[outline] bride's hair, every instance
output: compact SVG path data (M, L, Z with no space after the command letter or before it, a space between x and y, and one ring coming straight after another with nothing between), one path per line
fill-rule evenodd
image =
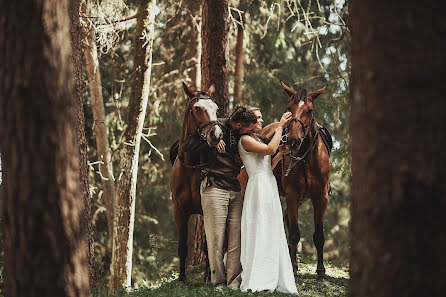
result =
M238 123L241 123L243 127L247 127L252 124L257 122L257 118L253 111L241 105L237 105L234 109L232 113L229 117L231 121Z

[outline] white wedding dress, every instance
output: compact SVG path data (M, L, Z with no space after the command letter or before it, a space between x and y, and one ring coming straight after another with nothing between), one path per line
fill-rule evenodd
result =
M284 228L282 211L277 184L271 168L271 156L265 156L245 151L240 140L238 144L239 153L249 177L245 193L243 205L241 227L241 249L242 281L240 287L241 291L260 291L267 290L271 292L275 290L281 292L297 294L297 290L288 249Z

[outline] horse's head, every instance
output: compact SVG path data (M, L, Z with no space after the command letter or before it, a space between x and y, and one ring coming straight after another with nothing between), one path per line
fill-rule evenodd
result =
M303 90L296 92L281 81L281 85L290 98L286 109L291 112L293 117L288 124L288 144L292 150L296 150L300 148L301 145L310 132L311 128L314 124L314 101L321 93L325 91L326 86L311 93L307 93L307 91Z
M215 145L222 139L223 135L221 128L217 125L217 117L216 115L218 107L212 98L215 89L212 84L207 92L195 91L190 88L183 82L183 87L186 94L189 98L186 108L187 110L185 116L188 116L188 134L198 134L210 145Z

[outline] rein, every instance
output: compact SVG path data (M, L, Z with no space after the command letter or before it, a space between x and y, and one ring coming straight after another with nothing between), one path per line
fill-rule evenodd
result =
M289 127L292 122L299 122L304 130L304 134L303 137L299 138L300 142L299 147L291 152L288 153L283 156L283 164L285 165L284 156L288 156L295 161L294 162L290 161L289 165L284 175L287 176L291 170L297 163L301 161L305 162L305 160L310 152L316 145L319 134L318 130L316 128L316 135L314 136L312 145L308 146L307 150L300 156L296 156L292 153L294 152L298 153L302 147L303 144L309 133L311 126L314 122L314 112L312 112L312 116L310 121L308 125L304 125L304 123L298 118L294 118L290 120L286 128L286 133L282 136L282 140L284 143L288 143Z
M212 125L213 126L218 125L218 121L209 121L199 126L198 123L197 119L196 119L192 110L192 105L193 101L196 101L200 99L211 100L212 100L210 96L204 97L196 96L192 98L191 98L188 103L188 111L192 117L197 130L196 131L199 136L205 141L207 141L207 135L202 133L202 130L208 126ZM209 165L209 163L206 163L194 165L189 165L185 163L183 157L179 155L178 156L178 160L180 161L181 165L185 167L185 168L194 169L206 169ZM193 135L195 134L190 134L189 137Z
M307 149L302 156L295 156L294 157L293 152L286 153L288 154L283 155L283 162L284 166L286 164L284 159L286 155L287 156L294 160L294 162L290 162L287 169L286 168L285 176L288 176L291 170L297 163L301 161L305 163L308 156L309 156L309 152L313 150L317 143L319 133L316 129L316 134L314 137L313 142ZM298 153L298 150L293 151Z
M304 198L308 191L308 181L306 169L305 164L310 152L315 148L319 136L319 132L317 128L315 130L315 134L313 138L313 142L311 143L303 154L299 156L295 156L293 153L295 152L298 153L302 146L309 133L311 126L314 122L314 112L312 112L312 116L310 121L308 125L304 125L302 121L298 118L291 119L287 126L286 131L287 133L282 136L282 141L288 144L289 125L294 121L299 122L304 130L304 135L300 140L300 144L297 149L282 156L282 170L285 170L284 168L286 164L285 160L285 156L290 157L290 161L288 167L284 173L283 172L284 176L288 176L293 167L300 162L302 162L304 166L303 166L305 182L305 189Z

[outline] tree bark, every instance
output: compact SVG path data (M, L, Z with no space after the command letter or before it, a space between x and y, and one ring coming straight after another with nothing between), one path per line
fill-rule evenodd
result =
M116 201L114 211L113 247L112 258L110 286L112 290L122 286L131 287L131 281L132 259L136 187L139 151L141 136L148 100L149 93L153 43L156 1L154 0L142 0L138 10L137 23L135 33L135 51L134 62L135 68L132 77L132 88L122 139L123 146L120 151L119 175L117 179ZM145 31L145 39L140 39Z
M432 3L420 5L419 1L356 1L349 2L352 40L351 45L352 71L351 84L352 181L351 224L350 296L444 296L446 284L443 280L446 256L444 252L446 223L444 219L446 188L444 177L445 154L440 151L445 145L446 128L444 124L446 106L444 81L446 65L443 37L446 27L439 5Z
M101 176L103 196L106 212L107 222L110 240L113 234L113 212L115 196L115 185L113 175L113 169L111 157L111 152L108 137L107 125L106 125L104 104L102 90L101 77L99 65L98 53L95 38L94 30L88 26L88 22L84 21L83 26L85 37L84 41L85 45L85 50L84 55L86 63L93 115L94 123L94 128L97 150L98 159L101 163L99 165L99 172ZM82 6L82 15L88 15L85 2Z
M0 120L0 149L2 153L3 179L2 187L5 275L4 273L6 296L88 296L88 278L85 233L83 218L85 208L79 194L79 148L76 144L76 102L73 96L72 58L69 37L68 1L44 0L40 1L17 1L13 3L3 1L0 5Z
M219 107L217 116L222 117L228 113L229 102L227 77L228 51L228 0L204 0L202 11L202 74L202 81L201 86L203 90L207 90L212 83L215 87L214 97Z
M234 105L241 104L242 102L242 88L244 73L244 29L239 23L237 32L236 51L236 59L234 85ZM244 13L243 13L241 22L244 23Z
M201 67L202 51L202 47L201 28L201 20L200 23L200 28L197 33L197 51L195 67L196 73L196 79L195 77L196 84L196 88L197 90L201 90L201 84L202 76L201 71L202 71Z
M187 259L189 264L196 265L204 263L206 259L205 252L205 233L203 216L197 214L195 215L191 215L189 222L188 227L190 236L188 236L188 254Z
M83 198L85 212L83 221L85 225L84 227L86 231L85 238L87 245L87 254L89 269L89 281L90 287L96 287L95 261L94 254L94 244L93 229L91 219L91 201L89 187L87 161L87 143L85 135L84 103L83 94L84 85L82 75L82 43L83 35L79 17L80 5L80 0L70 0L70 16L71 20L70 25L71 43L73 63L73 70L74 84L73 95L76 100L77 122L77 138L79 149L80 175L80 194Z

